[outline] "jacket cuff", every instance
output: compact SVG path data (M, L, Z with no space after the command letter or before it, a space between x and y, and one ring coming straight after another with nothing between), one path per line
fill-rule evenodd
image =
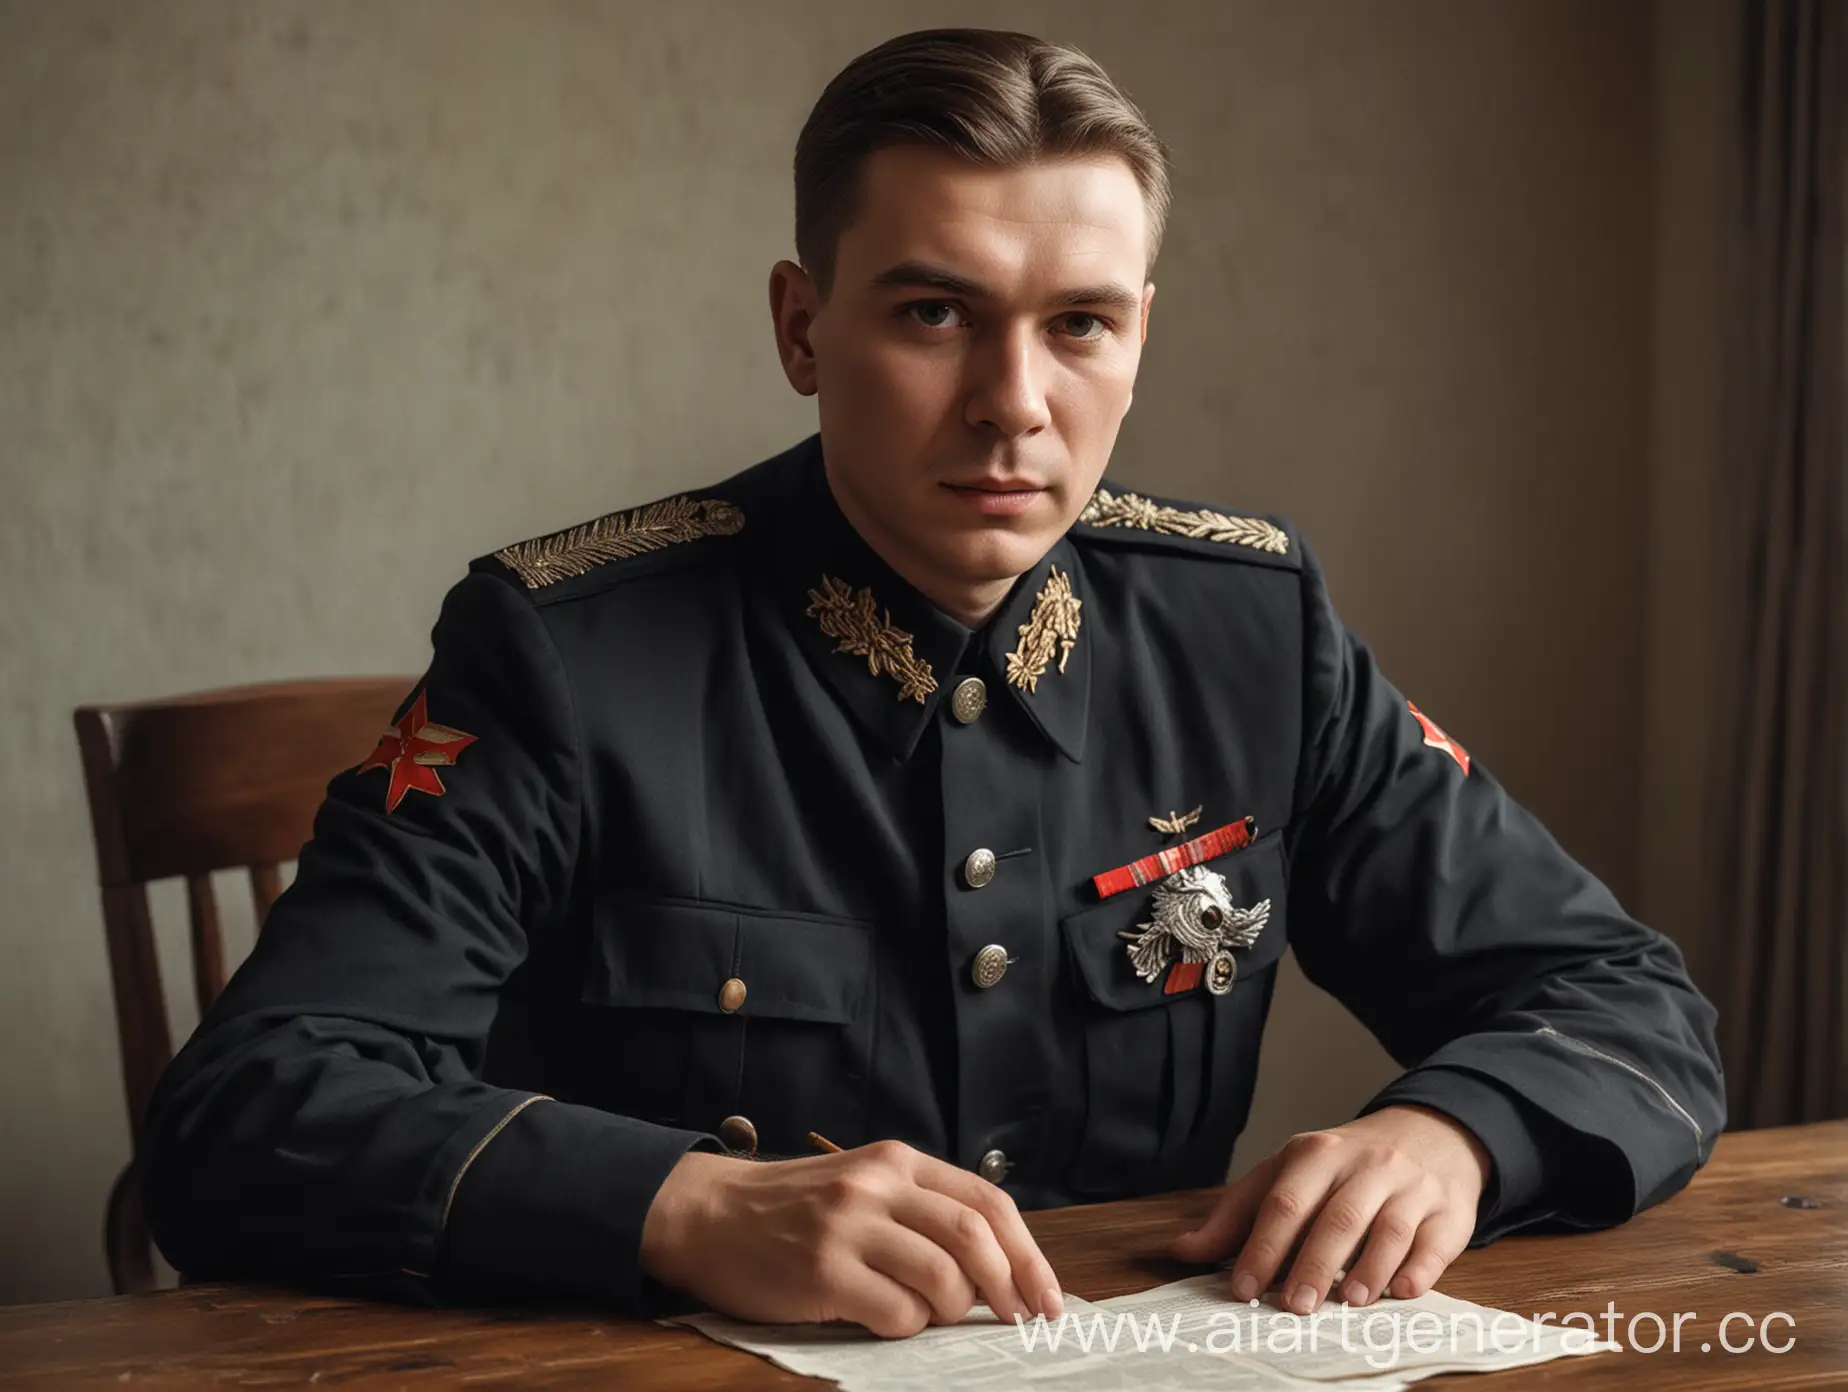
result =
M1512 1229L1547 1217L1541 1208L1549 1196L1553 1153L1545 1134L1545 1119L1498 1083L1465 1070L1432 1065L1411 1070L1387 1086L1360 1110L1363 1116L1391 1106L1411 1104L1439 1112L1473 1132L1488 1153L1493 1165L1479 1202L1473 1245L1481 1245Z
M660 1126L589 1107L536 1097L521 1100L475 1151L454 1182L443 1229L439 1280L448 1289L475 1297L538 1291L587 1297L623 1312L643 1314L660 1301L663 1288L646 1279L640 1268L641 1235L648 1210L669 1172L689 1149L723 1150L715 1136Z

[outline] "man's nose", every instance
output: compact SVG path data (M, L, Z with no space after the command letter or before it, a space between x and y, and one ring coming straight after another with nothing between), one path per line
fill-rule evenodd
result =
M968 418L972 425L993 427L1009 438L1021 437L1045 428L1051 422L1046 393L1047 379L1053 369L1049 354L1034 330L1012 330L983 346L972 359L976 380L969 399Z

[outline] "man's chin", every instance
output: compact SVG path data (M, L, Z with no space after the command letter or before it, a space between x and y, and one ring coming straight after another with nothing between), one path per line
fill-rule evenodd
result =
M940 565L966 584L985 585L1011 581L1037 566L1061 535L1038 530L1033 533L1022 533L1000 528L989 528L957 537L952 544L937 548Z

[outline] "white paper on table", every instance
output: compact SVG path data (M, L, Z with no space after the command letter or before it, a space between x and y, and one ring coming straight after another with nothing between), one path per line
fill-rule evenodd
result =
M884 1340L852 1325L761 1325L706 1312L663 1322L691 1327L715 1340L765 1358L792 1372L837 1382L846 1392L935 1392L939 1389L1046 1388L1066 1392L1137 1392L1194 1388L1241 1392L1400 1392L1412 1382L1441 1373L1503 1369L1616 1348L1582 1328L1545 1324L1433 1292L1411 1300L1387 1300L1342 1314L1340 1305L1327 1302L1315 1316L1296 1316L1273 1306L1236 1302L1227 1294L1225 1273L1215 1272L1095 1304L1067 1294L1057 1347L1049 1347L1052 1327L1024 1330L979 1305L957 1326L931 1327L908 1339Z
M1226 1273L1214 1272L1098 1303L1098 1310L1159 1319L1164 1330L1173 1324L1180 1338L1209 1350L1233 1349L1299 1379L1355 1386L1352 1380L1386 1375L1409 1382L1448 1372L1487 1371L1525 1366L1558 1358L1620 1349L1583 1327L1546 1324L1432 1291L1409 1300L1383 1299L1370 1306L1345 1309L1340 1302L1326 1301L1314 1315L1298 1316L1268 1303L1234 1301L1228 1293Z
M787 1371L837 1382L845 1392L939 1392L943 1389L1045 1388L1059 1392L1155 1392L1159 1389L1211 1389L1215 1392L1327 1392L1325 1385L1298 1379L1254 1359L1187 1350L1181 1342L1164 1351L1153 1342L1140 1351L1125 1327L1113 1353L1094 1337L1087 1352L1075 1330L1095 1330L1094 1316L1114 1326L1114 1313L1068 1294L1064 1298L1066 1321L1057 1350L1049 1349L1043 1332L1030 1351L1018 1325L997 1320L986 1306L978 1306L957 1326L934 1326L906 1339L883 1340L854 1325L761 1325L706 1312L662 1321L694 1328L715 1341L764 1357ZM1407 1381L1396 1376L1370 1376L1342 1383L1342 1392L1403 1392Z

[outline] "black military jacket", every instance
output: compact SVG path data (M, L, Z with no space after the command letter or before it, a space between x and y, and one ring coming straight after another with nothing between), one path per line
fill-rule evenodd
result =
M1319 568L1287 523L1149 499L1110 484L979 632L945 617L876 557L834 506L816 437L711 489L606 518L478 560L442 606L430 669L374 755L333 781L298 869L247 960L160 1084L143 1155L152 1227L169 1260L190 1274L339 1278L429 1299L468 1289L542 1289L641 1307L638 1238L652 1195L687 1148L756 1142L760 1155L804 1154L811 1130L845 1146L893 1136L999 1181L1026 1207L1218 1183L1247 1114L1276 963L1286 947L1409 1068L1368 1106L1419 1102L1470 1126L1495 1162L1476 1233L1615 1222L1677 1190L1706 1159L1724 1116L1712 1014L1669 941L1634 921L1465 750L1407 703L1332 610ZM1141 972L1132 956L1166 871L1203 854L1231 900L1217 961L1202 966L1170 935ZM1095 878L1166 850L1168 863L1115 877L1127 890L1103 896Z

